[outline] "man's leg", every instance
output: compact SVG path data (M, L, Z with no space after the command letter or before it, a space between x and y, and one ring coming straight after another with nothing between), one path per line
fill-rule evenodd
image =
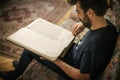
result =
M41 60L39 55L38 57L38 55L27 50L24 50L24 51L21 57L18 65L16 69L16 72L20 75L24 72L26 68L32 60L32 59L36 59L36 60L44 65L50 69L54 71L60 75L61 76L69 80L73 80L65 74L58 66L51 62L47 60ZM67 58L69 57L65 56L67 57L61 59L65 60L63 61L70 62Z
M17 68L15 70L11 71L4 71L0 72L0 76L5 80L16 80L24 71L27 67L34 57L33 58L31 54L33 54L29 51L25 50L24 51L21 56L20 61Z
M25 49L22 54L18 64L15 70L20 76L25 70L29 64L33 59L34 57L32 56L35 55L31 52ZM32 55L32 54L33 54L34 55Z

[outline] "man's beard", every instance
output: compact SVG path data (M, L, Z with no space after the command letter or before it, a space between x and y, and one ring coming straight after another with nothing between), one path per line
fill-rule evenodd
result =
M79 19L83 24L84 27L90 28L92 23L91 22L91 21L88 16L86 13L84 17L82 21L79 17Z

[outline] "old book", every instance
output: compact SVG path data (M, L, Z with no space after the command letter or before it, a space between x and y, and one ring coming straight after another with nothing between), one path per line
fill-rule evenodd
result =
M56 60L70 44L73 41L74 37L71 32L61 27L47 21L43 19L39 18L38 18L27 26L23 28L20 29L11 35L7 37L7 41L8 40L16 44L33 52L36 54L37 54L44 57L49 60L52 61Z

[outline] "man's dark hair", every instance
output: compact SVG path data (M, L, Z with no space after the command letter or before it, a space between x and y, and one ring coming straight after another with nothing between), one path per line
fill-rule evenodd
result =
M102 16L106 13L108 6L107 5L107 1L105 0L68 0L69 3L73 5L74 5L78 2L80 2L80 6L83 10L84 12L88 12L87 11L89 8L94 10L97 16Z

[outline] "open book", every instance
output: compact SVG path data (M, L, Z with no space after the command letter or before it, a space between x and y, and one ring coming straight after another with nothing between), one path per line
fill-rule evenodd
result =
M23 28L22 28L11 35L7 37L7 41L8 40L16 44L33 52L39 55L44 57L49 60L52 61L56 60L61 54L70 44L73 41L74 37L71 32L61 27L47 21L43 19L39 18L37 19L27 26Z

